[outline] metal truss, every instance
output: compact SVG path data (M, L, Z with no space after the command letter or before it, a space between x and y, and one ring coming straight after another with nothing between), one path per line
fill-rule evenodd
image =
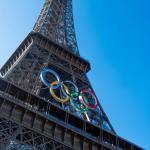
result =
M49 92L49 89L45 88L45 87L41 81L40 76L41 70L43 66L52 68L58 72L63 80L70 80L76 83L80 90L88 86L88 88L92 88L88 79L86 75L86 69L84 72L85 67L81 68L83 62L84 63L86 67L89 63L78 58L73 62L67 60L68 54L68 53L60 55L60 53L63 49L51 43L48 49L44 47L48 44L47 43L46 41L45 44L41 44L46 40L40 37L39 39L32 37L31 43L26 46L26 49L21 56L21 53L16 60L20 60L17 62L12 62L14 63L13 67L10 67L9 72L6 73L5 78L6 79L12 83L17 85L22 88L30 92L45 98L46 99L60 106L68 111L73 113L79 116L84 119L86 119L86 118L85 114L77 112L70 104L70 103L63 105L55 100L51 96ZM92 123L105 129L111 132L115 132L110 123L103 109L100 104L98 108L94 110L90 110L86 115L88 115ZM76 60L81 60L77 64L79 65L75 65L75 63L73 63L78 61ZM22 57L21 59L19 58Z
M43 8L35 25L33 31L38 32L42 34L59 45L67 49L75 54L79 55L79 53L76 39L74 25L72 7L72 0L46 0L46 1Z
M6 119L2 118L0 118L0 149L3 150L72 150L72 149L62 144L51 139L41 135L42 134L36 133L36 132L26 128L22 126L12 122Z
M84 150L143 150L143 149L121 138L115 134L107 131L84 120L70 113L58 106L50 102L32 94L4 80L0 78L0 145L3 150L7 147L14 150L13 147L23 149L28 148L25 150L36 149L43 150L56 149L61 150L65 149Z

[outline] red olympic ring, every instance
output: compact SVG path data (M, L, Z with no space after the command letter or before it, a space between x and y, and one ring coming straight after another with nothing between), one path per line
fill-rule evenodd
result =
M94 109L98 107L98 102L97 98L94 93L86 89L84 89L81 91L82 99L83 103L89 107L89 108ZM87 102L85 99L87 98L84 97L84 93L88 93L89 94L93 97L94 97L96 104L95 105L91 105L88 103Z

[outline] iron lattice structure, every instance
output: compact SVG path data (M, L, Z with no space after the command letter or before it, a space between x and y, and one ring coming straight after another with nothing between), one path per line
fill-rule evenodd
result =
M100 150L140 150L143 149L117 136L103 109L99 103L97 109L92 109L85 114L75 110L69 102L64 104L57 101L50 95L49 90L45 87L40 78L42 68L51 68L57 72L61 77L62 80L69 80L75 83L80 90L86 88L93 90L86 74L90 69L90 63L86 60L79 56L79 53L75 35L72 10L72 0L46 0L46 1L32 32L28 35L0 70L1 75L4 79L0 78L0 143L1 149L14 150L22 149L27 150L86 150ZM50 82L53 80L52 76L47 76L47 78ZM60 92L59 94L60 98L62 96Z
M35 25L33 31L38 32L45 36L49 39L53 41L59 45L78 55L79 53L79 52L76 39L74 25L72 7L72 0L46 0L46 1L43 8Z

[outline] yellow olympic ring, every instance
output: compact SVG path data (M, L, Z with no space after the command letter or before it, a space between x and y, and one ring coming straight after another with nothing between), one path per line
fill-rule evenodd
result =
M69 101L70 100L70 96L66 95L68 96L64 95L67 97L65 98L64 99L57 96L54 91L53 86L57 85L58 83L58 81L55 81L51 83L50 92L55 99L62 103L65 103ZM66 86L62 83L61 83L63 87L64 85L64 89L65 88L68 93L69 91L69 90L67 86Z

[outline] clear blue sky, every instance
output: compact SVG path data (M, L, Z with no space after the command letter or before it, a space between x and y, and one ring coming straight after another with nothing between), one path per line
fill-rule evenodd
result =
M124 1L116 0L74 0L74 15L77 38L81 55L91 62L92 69L88 75L104 109L117 133L121 136L149 150L150 150L150 0L128 0ZM35 22L42 7L44 0L6 0L0 2L0 68L12 53L18 47L20 43L31 30Z

